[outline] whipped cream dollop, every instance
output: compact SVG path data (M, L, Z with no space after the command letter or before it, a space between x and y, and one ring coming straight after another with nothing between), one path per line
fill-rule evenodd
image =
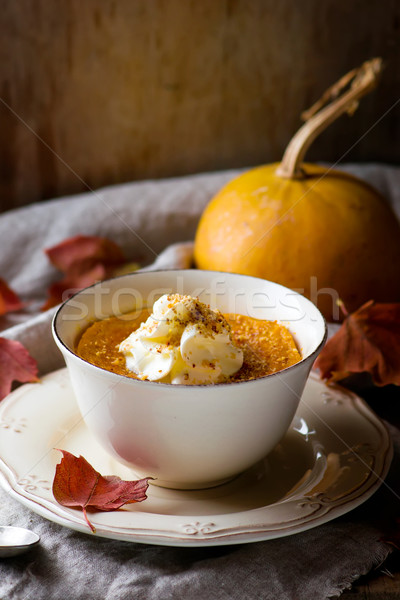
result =
M174 294L161 296L153 305L153 312L142 325L120 344L119 349L125 356L127 370L131 370L141 379L175 384L200 385L224 382L241 368L243 361L243 351L233 344L230 334L230 327L223 315L195 298L185 295Z

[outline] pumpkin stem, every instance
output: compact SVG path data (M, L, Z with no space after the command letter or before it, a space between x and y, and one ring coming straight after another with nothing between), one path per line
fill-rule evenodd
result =
M345 112L352 116L358 106L358 100L377 86L379 76L382 70L382 58L375 58L362 64L359 68L353 69L327 90L319 100L309 109L302 114L302 118L306 123L299 129L289 143L276 173L280 177L290 179L297 179L305 177L301 167L304 157L309 147L320 133ZM350 88L341 95L341 91L350 84Z

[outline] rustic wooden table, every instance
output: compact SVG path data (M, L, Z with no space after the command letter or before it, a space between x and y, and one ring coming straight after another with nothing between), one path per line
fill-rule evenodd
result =
M350 590L347 590L339 597L344 600L394 600L400 598L400 551L395 551L385 562L367 575L361 578L354 583Z

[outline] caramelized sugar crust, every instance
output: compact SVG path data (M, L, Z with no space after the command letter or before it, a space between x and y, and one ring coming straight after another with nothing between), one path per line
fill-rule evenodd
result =
M300 361L301 357L291 334L286 327L274 321L260 320L237 314L224 314L231 327L231 335L234 343L243 350L244 358L242 368L230 378L234 381L254 379L274 373L290 366Z
M231 336L235 344L243 350L244 360L241 369L230 378L230 382L249 380L254 379L274 373L290 366L300 361L301 357L291 334L287 328L274 321L260 320L237 314L223 314L231 328ZM115 373L131 377L137 379L136 375L125 367L125 357L118 349L120 343L125 339L145 321L151 312L142 310L135 313L126 314L121 317L112 317L94 322L84 331L77 345L76 353L85 360L97 366Z

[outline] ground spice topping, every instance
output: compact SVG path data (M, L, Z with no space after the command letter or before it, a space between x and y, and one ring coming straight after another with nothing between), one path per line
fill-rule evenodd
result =
M182 305L189 316L190 323L195 323L205 343L215 341L217 335L226 330L234 347L241 350L243 357L242 367L223 380L229 382L250 380L269 375L286 368L301 360L301 355L289 330L284 326L275 321L261 320L238 314L222 314L213 310L196 298L172 294L167 296L166 308L168 313L164 322L170 332L170 337L165 344L165 348L176 349L179 338L179 334L173 335L172 323L177 319L179 323L179 328L183 328L186 322L181 313ZM120 350L120 344L152 317L148 309L121 317L113 317L93 323L82 335L77 348L77 354L89 362L107 370L138 379L148 379L127 368L124 354ZM202 368L209 372L216 369L215 357L202 358ZM182 383L191 384L191 375L186 370L182 375ZM149 323L152 334L156 333L157 324L154 320ZM191 360L189 366L191 371L195 371L197 361ZM194 355L189 343L187 350L189 359ZM159 357L163 349L155 346L155 351ZM163 369L159 367L156 374L162 375Z

